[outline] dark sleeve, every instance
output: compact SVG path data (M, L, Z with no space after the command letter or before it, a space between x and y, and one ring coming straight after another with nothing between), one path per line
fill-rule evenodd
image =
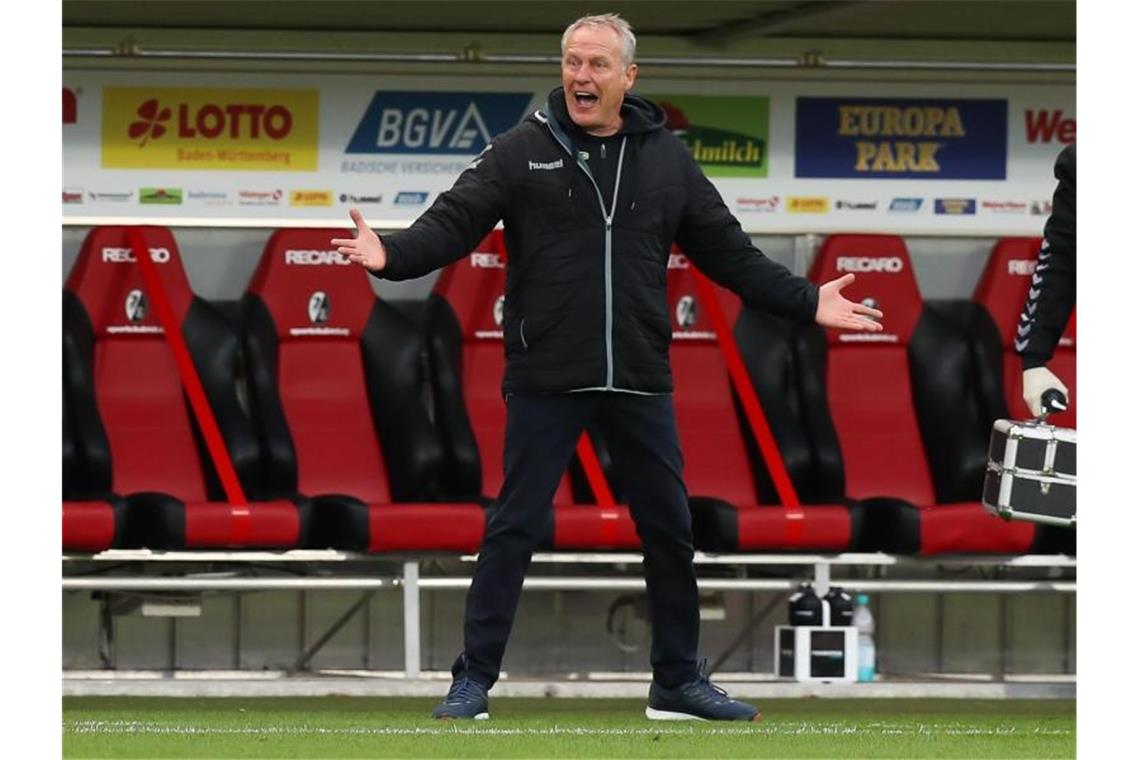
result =
M388 259L384 269L373 273L378 279L403 280L417 278L449 264L470 253L503 216L507 195L507 182L500 169L498 154L502 149L497 138L460 175L453 186L442 194L409 228L382 236Z
M683 154L688 166L687 197L675 240L686 255L700 270L714 281L736 293L747 305L798 321L814 322L818 301L818 287L806 279L794 275L784 266L768 258L755 246L725 205L718 192L688 153Z
M1053 198L1052 212L1045 225L1044 240L1037 261L1028 297L1020 319L1015 349L1021 355L1023 370L1044 365L1052 358L1056 346L1069 320L1076 298L1076 144L1072 143L1062 151L1055 164L1054 172L1058 182Z

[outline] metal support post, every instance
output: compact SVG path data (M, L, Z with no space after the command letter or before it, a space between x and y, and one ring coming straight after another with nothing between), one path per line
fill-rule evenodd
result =
M815 572L815 592L821 599L829 593L830 589L830 564L825 562L814 564Z
M111 612L109 596L105 594L99 594L99 608L98 653L103 669L112 669L114 665L114 655L115 625L113 616Z
M403 563L403 591L405 675L408 679L419 678L421 657L420 644L420 602L419 569L417 560Z

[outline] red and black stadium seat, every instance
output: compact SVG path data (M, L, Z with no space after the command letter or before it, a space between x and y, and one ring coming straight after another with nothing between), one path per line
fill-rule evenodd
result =
M1015 350L1020 315L1024 309L1042 238L1004 238L997 241L971 298L978 310L970 325L971 337L975 344L979 362L981 388L992 419L1028 419L1032 416L1022 397L1022 373L1020 357ZM1050 424L1076 428L1076 319L1075 310L1062 335L1054 355L1048 366L1069 389L1069 406L1066 412L1049 416Z
M842 459L846 494L864 502L865 534L872 543L861 548L923 554L968 553L1022 553L1030 550L1036 537L1034 524L1006 522L986 512L980 501L986 449L977 432L982 426L970 383L970 348L951 324L923 305L906 245L900 237L885 235L833 235L825 241L808 276L820 284L853 271L857 280L843 291L846 298L878 306L884 313L882 332L854 333L812 327L801 332L797 353L805 376L823 380L803 387L804 408L821 457Z
M501 391L505 360L502 331L506 254L501 231L492 231L470 255L444 269L435 284L425 315L425 333L431 358L435 419L447 452L446 487L457 498L481 499L489 503L503 483L503 451L506 411ZM626 506L600 506L587 500L580 490L577 499L569 474L562 479L553 500L552 520L543 548L600 550L641 548L635 527Z
M271 480L279 488L302 493L314 500L312 546L365 551L475 551L484 532L485 510L477 503L441 503L438 485L443 452L421 396L422 343L414 325L393 307L375 296L368 274L335 251L329 241L339 233L328 229L278 229L269 239L241 304L252 412L263 444Z
M849 548L858 531L858 506L844 500L841 493L812 490L811 452L802 430L791 411L787 323L750 314L740 318L741 301L726 289L715 288L729 325L736 323L735 331L746 367L751 373L765 415L791 479L803 505L796 529L790 524L787 511L780 506L769 475L749 429L741 422L738 403L706 304L701 303L690 263L676 252L670 258L667 279L668 303L674 322L670 353L677 423L685 464L684 478L689 491L696 547L709 551L784 550L840 551Z
M93 472L80 451L75 438L74 413L66 391L63 398L62 496L62 546L64 551L85 552L96 552L120 547L123 540L126 504L122 497L110 492L109 471ZM65 335L63 359L64 389L68 386L68 374L73 358Z
M272 495L261 489L261 453L238 399L239 339L223 317L191 290L171 231L157 227L140 228L149 252L246 497L249 504L228 503L185 393L175 360L157 315L128 241L127 227L110 226L91 229L66 282L64 306L65 351L70 355L64 381L71 429L76 443L76 455L96 489L126 496L126 517L122 546L162 549L227 547L292 548L305 541L308 506L304 500Z

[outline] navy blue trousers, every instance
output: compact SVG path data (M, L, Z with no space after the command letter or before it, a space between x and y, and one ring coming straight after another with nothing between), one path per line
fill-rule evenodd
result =
M605 438L620 489L631 510L643 548L652 636L650 659L655 680L669 688L695 679L699 624L698 594L694 569L692 527L671 395L645 396L613 392L582 392L558 394L511 394L507 400L507 420L504 456L505 479L482 544L465 605L464 652L456 659L453 674L465 673L489 688L496 682L531 556L547 525L556 489L571 460L578 439L587 425L596 425Z

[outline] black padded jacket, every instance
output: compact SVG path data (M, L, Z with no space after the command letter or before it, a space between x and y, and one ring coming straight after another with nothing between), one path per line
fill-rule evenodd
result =
M593 390L664 394L672 390L668 350L672 335L666 290L666 273L671 244L675 241L702 273L739 294L747 304L799 321L814 320L819 288L766 257L756 249L684 146L665 126L664 111L646 99L627 94L622 107L623 126L614 144L619 157L613 192L600 193L586 161L580 160L561 87L553 90L544 105L513 128L498 136L410 228L382 236L389 260L377 277L398 281L421 276L468 255L501 218L508 259L503 325L506 360L503 393Z
M1054 173L1058 183L1054 193L1052 211L1045 225L1044 241L1040 250L1026 304L1020 318L1015 348L1021 357L1023 369L1043 366L1051 359L1076 302L1076 144L1072 143L1064 148L1055 162Z

